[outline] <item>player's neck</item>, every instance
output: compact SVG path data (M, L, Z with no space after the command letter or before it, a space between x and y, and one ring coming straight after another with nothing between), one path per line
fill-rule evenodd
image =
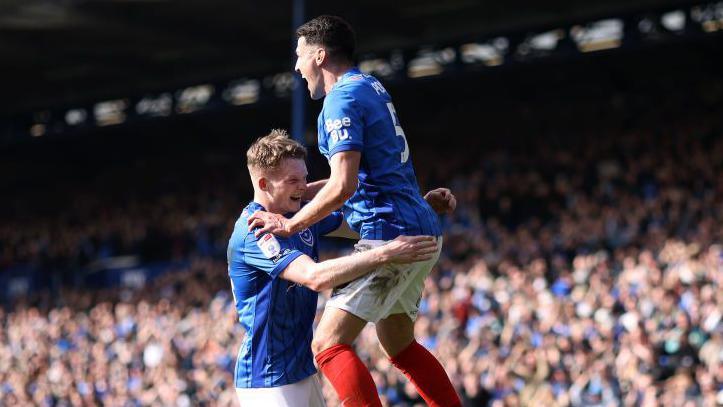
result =
M341 79L343 75L354 66L350 64L339 64L330 67L323 71L325 88L325 93L328 94L336 83Z
M253 200L257 203L261 205L267 212L274 213L280 213L278 206L274 204L272 200L267 197L264 193L255 192Z

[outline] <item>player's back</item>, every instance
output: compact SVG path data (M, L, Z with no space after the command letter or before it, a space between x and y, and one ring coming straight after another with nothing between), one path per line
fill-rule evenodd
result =
M390 96L381 83L372 76L364 74L353 68L343 76L326 97L318 124L319 144L321 152L328 158L341 151L359 151L361 155L359 174L359 183L356 193L346 202L344 210L347 223L365 239L388 240L400 235L413 235L422 234L438 236L441 232L436 215L420 194L407 142Z

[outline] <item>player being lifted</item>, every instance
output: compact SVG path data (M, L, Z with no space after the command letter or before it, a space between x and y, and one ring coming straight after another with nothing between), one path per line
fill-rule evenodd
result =
M366 252L318 263L317 243L319 235L330 234L358 238L347 226L340 213L335 212L313 225L287 238L266 234L257 239L248 226L247 219L250 213L262 209L281 214L292 214L300 209L302 198L315 191L307 189L306 149L289 138L284 131L274 130L270 134L255 141L247 152L248 167L254 188L254 200L246 206L236 224L228 245L228 267L236 309L246 333L235 367L235 385L242 407L298 406L315 407L324 406L311 350L312 326L316 311L317 291L350 281L384 264L430 260L436 251L436 244L431 236L399 237L390 244ZM448 190L441 189L430 192L427 197L442 207Z
M437 237L437 254L428 261L393 267L384 266L348 284L336 288L327 304L313 341L312 348L321 371L332 384L344 406L381 406L373 379L351 346L367 322L375 323L379 341L394 366L406 375L429 405L449 407L462 405L443 368L433 355L415 341L413 327L425 279L438 258L442 243L440 226L436 214L420 195L407 141L389 94L378 80L359 71L352 63L356 39L349 23L336 16L320 16L297 28L297 60L295 68L307 82L312 99L325 98L318 120L318 142L320 151L328 159L331 171L329 179L314 186L323 185L313 199L290 219L278 214L258 212L248 218L252 227L260 226L259 234L270 232L280 236L290 236L320 221L342 205L347 223L362 237L356 247L358 251L374 249L401 235L431 235Z

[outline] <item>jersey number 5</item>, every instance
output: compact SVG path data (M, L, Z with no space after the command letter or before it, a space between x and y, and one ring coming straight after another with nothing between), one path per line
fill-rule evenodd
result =
M395 129L396 135L402 137L404 144L404 148L401 154L401 163L406 163L409 158L409 148L408 143L403 130L400 124L394 107L392 103L388 102L386 104L389 110Z

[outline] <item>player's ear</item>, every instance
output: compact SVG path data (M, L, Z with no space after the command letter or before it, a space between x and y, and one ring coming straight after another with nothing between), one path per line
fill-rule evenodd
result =
M315 59L316 65L318 66L322 65L327 58L327 54L325 49L320 47L317 51Z
M261 177L258 179L258 183L259 189L261 189L263 191L267 191L268 189L268 179L265 177Z

